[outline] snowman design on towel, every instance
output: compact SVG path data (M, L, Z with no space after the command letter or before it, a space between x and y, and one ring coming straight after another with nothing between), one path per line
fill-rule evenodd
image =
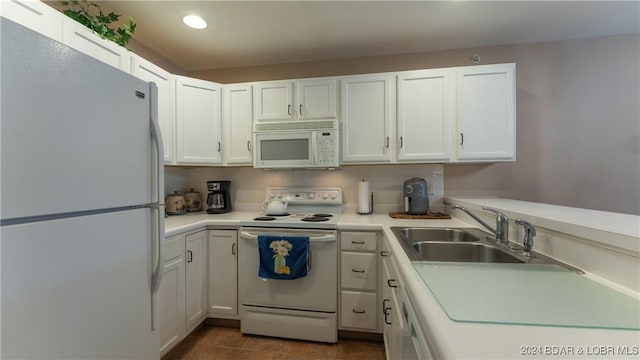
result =
M269 246L274 253L273 257L274 261L274 273L278 274L282 274L289 275L291 271L289 266L286 265L286 258L289 254L289 251L292 250L293 246L289 241L283 240L277 240L271 242Z

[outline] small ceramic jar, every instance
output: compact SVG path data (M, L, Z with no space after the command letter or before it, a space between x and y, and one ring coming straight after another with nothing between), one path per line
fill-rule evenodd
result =
M185 207L185 199L183 195L177 191L175 191L174 194L168 194L165 199L166 211L168 215L177 215L184 214L186 210Z
M184 194L185 203L187 212L197 212L202 211L202 199L200 194L192 188Z

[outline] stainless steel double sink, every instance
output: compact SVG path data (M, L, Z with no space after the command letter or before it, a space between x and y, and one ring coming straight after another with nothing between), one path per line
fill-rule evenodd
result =
M580 273L580 270L535 252L533 257L522 256L522 248L514 244L508 246L496 243L491 234L475 228L436 228L414 227L391 227L392 231L411 261L473 262L492 263L526 263L555 264Z

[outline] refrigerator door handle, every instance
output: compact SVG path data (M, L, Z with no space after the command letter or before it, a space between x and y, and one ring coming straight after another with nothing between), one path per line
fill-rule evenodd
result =
M164 193L164 178L163 174L164 164L163 145L161 132L158 120L158 108L157 110L158 98L157 87L155 83L149 83L150 105L150 115L152 154L151 167L152 175L151 194L152 228L154 233L152 237L152 267L153 267L151 279L152 307L152 322L151 326L152 330L157 330L159 321L158 316L156 294L159 288L162 278L164 231L164 216L165 214L163 201Z

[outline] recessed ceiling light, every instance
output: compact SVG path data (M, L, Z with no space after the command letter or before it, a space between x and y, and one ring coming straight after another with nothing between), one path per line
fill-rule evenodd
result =
M195 29L204 29L207 27L207 23L204 19L199 16L195 15L188 15L183 18L183 22L188 26Z

